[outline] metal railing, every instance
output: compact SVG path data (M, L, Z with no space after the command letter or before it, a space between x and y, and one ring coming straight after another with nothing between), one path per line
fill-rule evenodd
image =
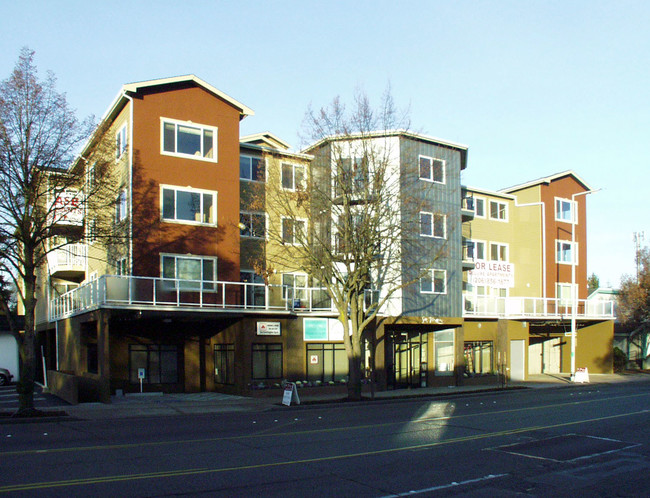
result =
M570 300L551 298L512 297L491 297L468 295L463 295L464 317L529 318L543 318L564 319L571 318L575 314L575 318L602 319L615 319L614 303L601 301L577 300L574 305Z
M163 278L106 275L50 300L49 320L54 321L102 307L115 308L149 309L218 310L279 311L332 311L331 301L323 288L296 288L280 285L268 285L260 283L190 280Z
M75 269L85 270L87 262L88 248L87 244L70 244L54 250L47 255L48 266L51 274L64 270Z

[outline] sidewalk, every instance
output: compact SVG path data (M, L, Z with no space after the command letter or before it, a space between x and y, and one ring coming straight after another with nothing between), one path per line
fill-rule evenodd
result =
M150 417L195 414L221 413L260 412L272 410L285 410L290 408L282 405L282 392L276 397L256 398L204 392L189 394L165 394L159 393L129 394L122 396L113 396L110 404L96 403L84 403L43 409L45 411L58 412L62 418L71 418L84 420L117 419L136 417ZM506 389L577 388L588 388L595 385L628 382L650 382L650 374L641 372L632 372L621 374L590 374L590 384L571 383L567 374L551 374L531 375L525 382L510 382ZM392 390L375 392L375 400L385 401L398 399L437 398L475 394L502 390L501 386L493 384L479 386L473 385ZM324 393L304 395L298 390L301 403L300 408L339 402L343 396L339 393ZM51 421L53 417L45 417L28 421ZM4 418L0 423L9 422ZM369 399L369 395L364 394L364 398ZM12 419L13 423L22 419Z

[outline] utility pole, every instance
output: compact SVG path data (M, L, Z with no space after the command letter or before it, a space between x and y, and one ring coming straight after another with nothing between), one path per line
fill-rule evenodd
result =
M636 282L639 283L640 273L640 264L639 255L642 244L645 238L645 234L644 230L639 232L634 232L633 235L635 246L635 252L636 274Z

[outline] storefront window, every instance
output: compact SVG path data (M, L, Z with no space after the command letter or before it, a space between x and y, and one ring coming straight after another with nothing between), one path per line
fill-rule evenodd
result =
M282 344L270 343L272 344L252 344L252 378L256 380L269 379L278 379L282 378Z
M349 366L344 344L309 343L307 346L307 373L308 381L313 382L319 381L323 383L332 382L338 382L347 379L348 375Z
M473 341L464 343L465 371L471 375L484 375L492 373L493 369L493 341Z
M454 330L452 329L437 331L434 334L435 356L435 375L452 375L454 370Z

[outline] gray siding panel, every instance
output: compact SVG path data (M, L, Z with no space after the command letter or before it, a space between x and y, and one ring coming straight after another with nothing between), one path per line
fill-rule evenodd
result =
M418 140L408 137L401 137L400 148L403 218L413 218L415 211L414 206L424 211L446 215L447 231L445 240L425 237L420 237L419 232L413 234L413 240L404 242L402 248L404 282L418 278L418 268L431 268L445 270L447 279L446 294L421 294L420 283L416 282L403 289L403 313L408 316L426 316L457 317L462 316L462 279L461 186L460 178L461 164L461 152L452 148ZM445 161L445 183L441 184L419 179L419 155L428 156Z

